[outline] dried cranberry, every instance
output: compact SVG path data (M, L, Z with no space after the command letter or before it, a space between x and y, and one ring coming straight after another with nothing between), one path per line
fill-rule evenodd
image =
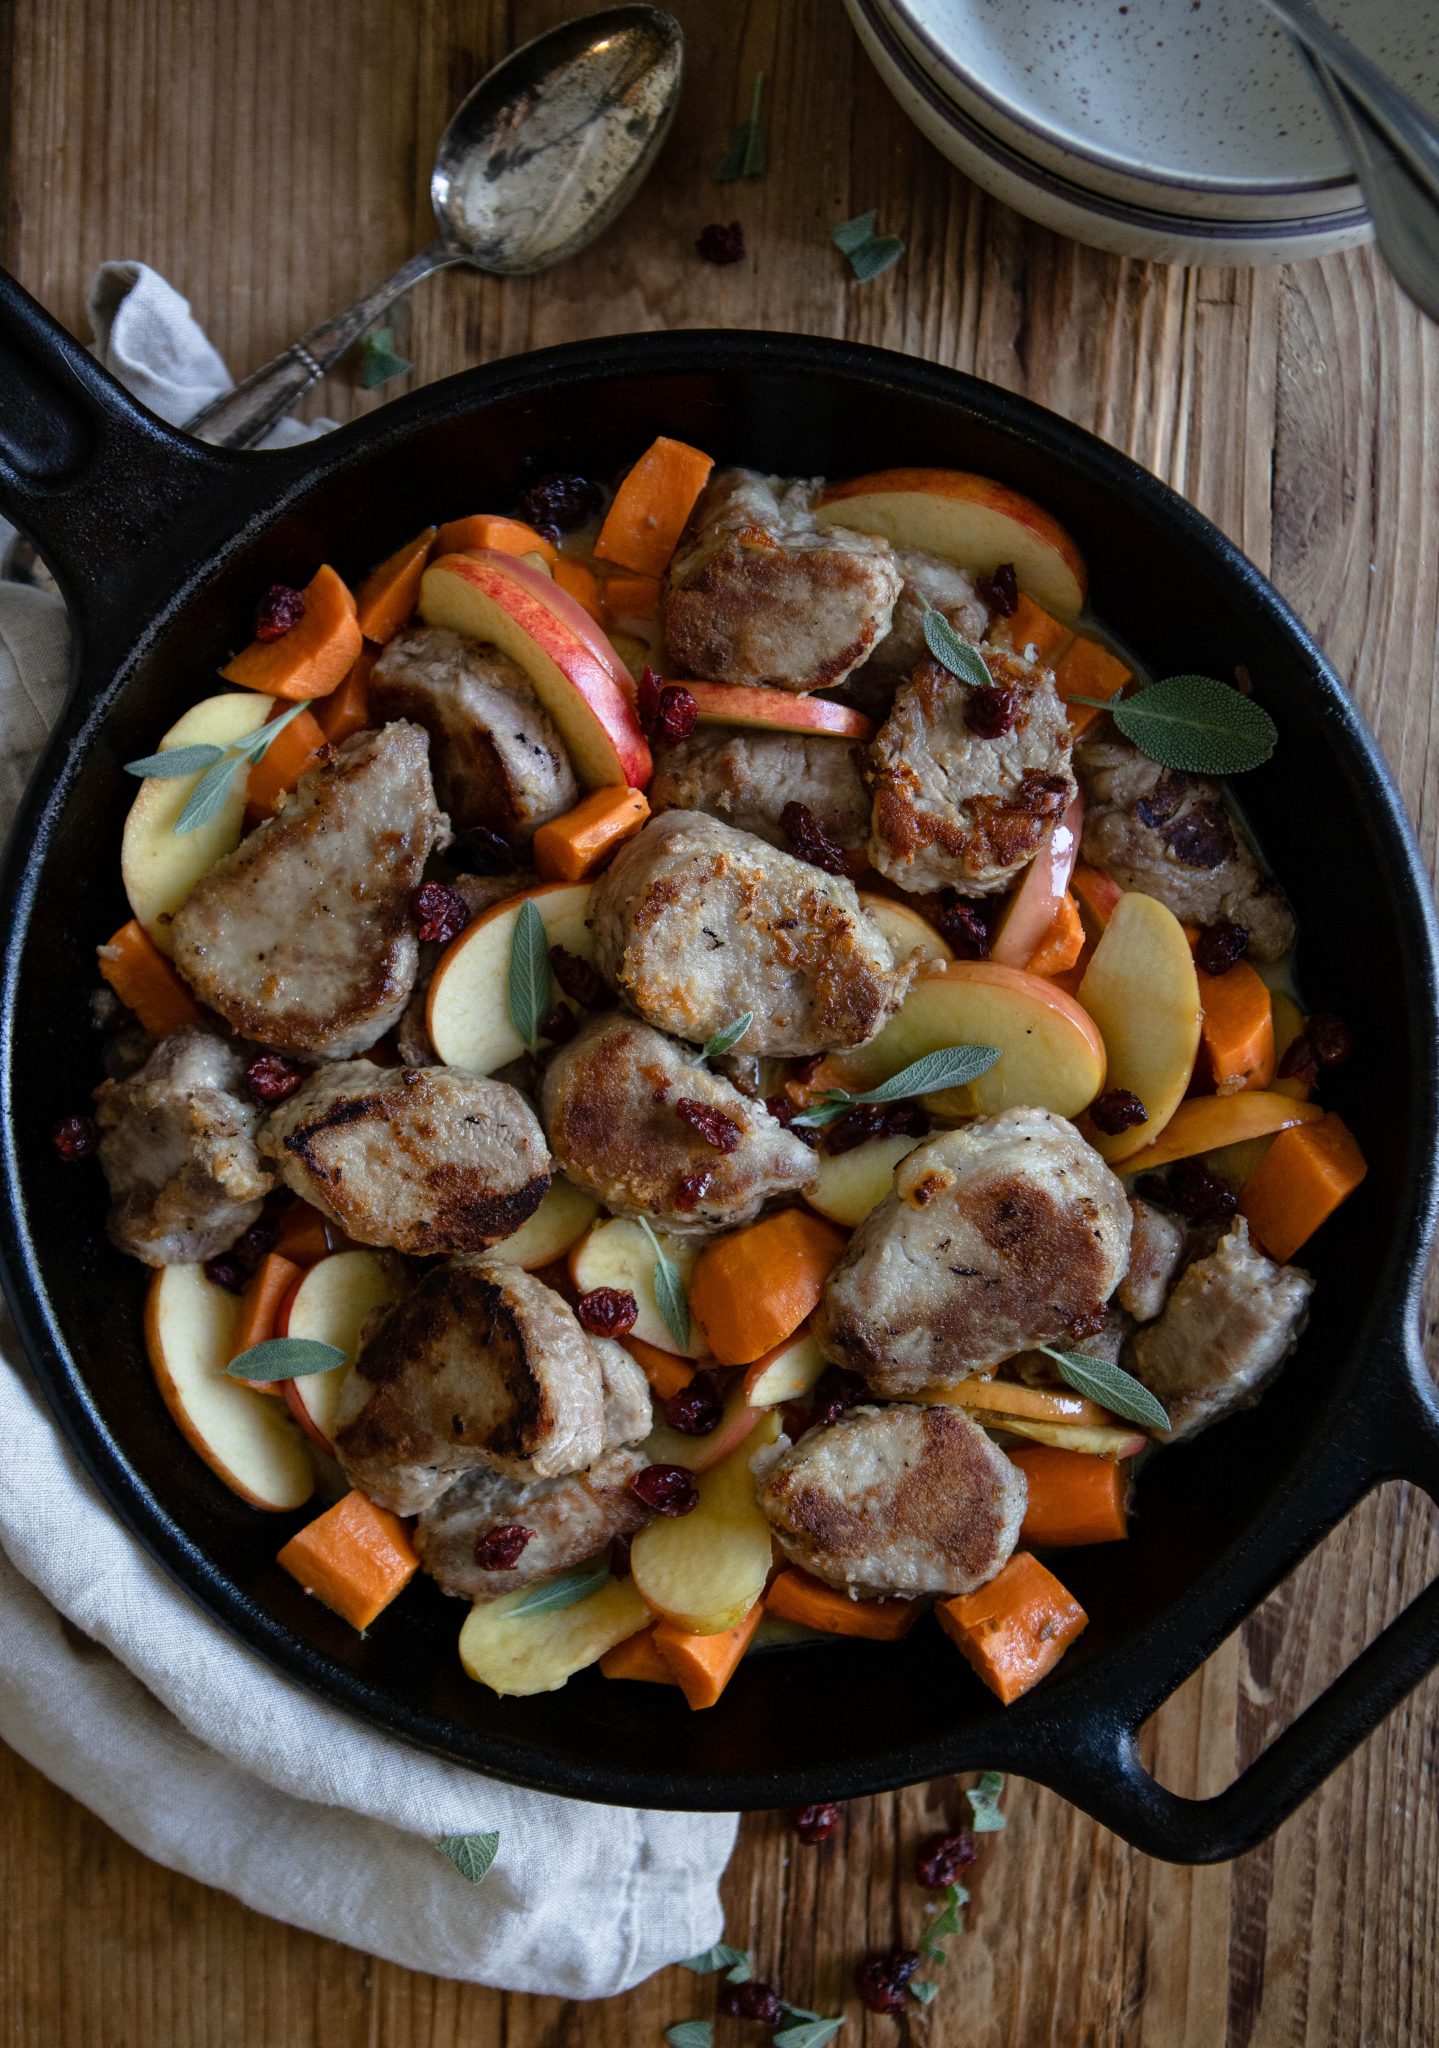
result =
M220 1254L205 1261L203 1267L205 1278L213 1284L233 1294L242 1294L247 1283L248 1276L237 1263L226 1255Z
M772 2026L777 2025L784 2015L784 2003L775 1987L758 1980L752 1980L736 1985L725 1985L719 1994L718 2009L725 2016L759 2021Z
M457 872L482 876L500 875L516 871L519 865L515 850L501 834L483 826L472 826L458 832L445 854L446 863Z
M1139 1177L1135 1185L1134 1192L1143 1199L1157 1206L1168 1208L1176 1207L1170 1192L1168 1181L1159 1173L1148 1173Z
M724 1404L718 1380L709 1371L696 1371L687 1385L670 1397L664 1408L665 1419L669 1426L682 1434L699 1436L711 1434L723 1417Z
M1168 1176L1168 1198L1171 1205L1196 1224L1225 1220L1236 1212L1239 1203L1232 1186L1196 1159L1186 1159L1175 1163Z
M255 615L254 637L261 642L275 641L289 632L303 619L307 606L302 591L276 582L268 588L261 599Z
M663 686L662 681L647 662L643 666L637 687L636 704L636 715L642 730L647 736L653 738L656 734L660 697Z
M552 945L549 951L550 964L555 980L563 993L584 1008L594 1010L608 1008L610 1001L608 990L594 967L561 945Z
M841 1153L876 1138L891 1136L925 1136L929 1130L928 1119L920 1103L856 1104L823 1132L823 1149L830 1154Z
M578 1027L574 1013L564 1003L556 1003L542 1017L539 1024L539 1036L555 1048L568 1042L576 1035Z
M807 1845L817 1844L833 1834L839 1819L839 1807L833 1803L815 1803L792 1812L791 1819L793 1830L801 1842Z
M423 942L447 945L464 931L470 921L471 914L465 899L453 888L441 882L431 881L421 885L411 896L410 909L416 924L418 938Z
M736 220L727 226L719 223L710 224L702 229L695 243L696 250L705 260L718 265L730 265L744 260L746 253L742 225Z
M643 1505L662 1516L678 1517L691 1513L700 1501L693 1473L682 1465L652 1464L635 1473L629 1481L629 1489Z
M964 901L951 889L946 889L935 917L936 926L958 959L984 960L990 957L991 944L988 926L983 914L977 907Z
M577 474L553 473L542 477L522 494L518 503L519 517L552 539L582 525L599 511L604 501L604 492L598 483Z
M89 1116L75 1115L66 1118L56 1127L52 1135L52 1141L61 1159L68 1163L80 1160L93 1152L98 1141L97 1126Z
M673 1206L679 1213L687 1213L695 1209L709 1191L713 1181L713 1173L708 1170L700 1170L682 1176L677 1183L673 1199Z
M1011 688L992 684L984 687L972 687L967 692L964 708L964 721L968 730L981 739L994 740L1004 736L1014 728L1019 714L1018 694Z
M867 1388L859 1375L847 1369L829 1366L821 1376L814 1389L814 1404L811 1418L812 1426L823 1427L832 1423L867 1396Z
M733 1118L711 1105L692 1098L682 1098L675 1103L675 1113L710 1145L723 1153L730 1154L738 1148L743 1136L742 1126Z
M780 815L780 826L796 857L829 873L839 875L846 872L843 850L821 827L808 806L796 800L785 802Z
M1147 1111L1141 1099L1132 1090L1116 1087L1103 1092L1090 1104L1090 1116L1097 1129L1106 1135L1112 1136L1147 1122Z
M512 1569L531 1539L534 1532L520 1524L497 1525L476 1538L474 1549L474 1559L477 1566L486 1571L500 1571Z
M818 1146L820 1133L809 1126L794 1126L794 1119L800 1112L789 1096L781 1093L765 1099L765 1108L783 1128L812 1148Z
M305 1070L282 1055L271 1053L260 1055L245 1068L245 1084L253 1099L262 1104L271 1105L284 1101L296 1092L305 1079Z
M233 1293L241 1293L263 1258L274 1246L277 1236L277 1227L272 1219L262 1218L248 1228L239 1239L224 1252L205 1262L204 1269L207 1278L213 1283Z
M978 1852L973 1836L966 1832L933 1836L924 1843L916 1855L915 1870L918 1883L928 1889L941 1890L958 1881L961 1872L976 1860Z
M1211 976L1220 976L1228 972L1245 955L1250 942L1250 930L1233 920L1221 919L1202 929L1195 944L1194 955L1196 963L1203 972Z
M1316 1013L1307 1022L1303 1032L1319 1065L1325 1067L1341 1064L1349 1057L1352 1050L1352 1034L1348 1026L1332 1013Z
M916 1951L895 1948L885 1953L871 1957L856 1970L854 1982L861 2002L870 2011L891 2016L901 2016L905 2010L903 1987L918 1971L921 1959Z
M622 1580L631 1576L631 1557L632 1537L627 1534L612 1537L609 1554L611 1573L614 1578Z
M676 744L690 736L695 728L698 716L697 701L689 690L679 684L667 684L659 692L655 736L667 744Z
M1306 1086L1313 1087L1318 1081L1318 1062L1306 1031L1302 1031L1289 1043L1278 1062L1277 1077L1302 1080Z
M589 1335L618 1337L632 1330L637 1319L638 1305L633 1291L610 1287L600 1287L580 1295L576 1303L576 1315L582 1327Z
M1018 608L1019 595L1015 565L1010 562L997 566L991 577L979 579L976 586L978 596L990 609L991 615L1006 618L1012 616Z

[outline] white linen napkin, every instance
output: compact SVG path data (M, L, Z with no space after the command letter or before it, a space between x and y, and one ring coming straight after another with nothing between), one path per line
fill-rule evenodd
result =
M0 1316L0 1646L0 1737L156 1861L226 1890L264 1913L416 1969L518 1990L589 1999L617 1992L717 1940L723 1923L716 1886L735 1840L735 1816L642 1812L577 1803L513 1788L424 1755L328 1706L274 1672L194 1603L113 1516L71 1455L35 1391L11 1324ZM98 271L89 300L98 356L153 410L178 422L230 385L226 369L175 290L143 264L109 263ZM0 825L6 825L64 693L68 640L61 601L38 590L0 580ZM434 1846L438 1836L499 1830L499 1854L482 1886L472 1886ZM333 423L287 423L271 439L289 444Z

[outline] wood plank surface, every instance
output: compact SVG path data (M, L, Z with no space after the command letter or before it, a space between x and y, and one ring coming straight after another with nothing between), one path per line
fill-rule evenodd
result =
M452 274L427 282L394 317L398 345L425 381L504 352L606 332L722 323L847 335L966 368L1045 403L1118 444L1184 492L1264 566L1345 672L1399 775L1432 867L1439 850L1436 690L1439 341L1368 253L1261 272L1165 269L1080 249L1027 224L965 183L908 126L866 65L835 0L671 0L690 37L690 86L659 171L621 225L576 262L526 283ZM918 1934L922 1902L908 1871L916 1840L962 1813L958 1787L943 1783L853 1805L829 1846L802 1849L778 1816L750 1818L725 1886L730 1932L799 2003L851 2014L842 2043L1001 2048L1125 2043L1125 2048L1376 2048L1438 2039L1439 1853L1431 1680L1269 1845L1229 1867L1191 1872L1146 1861L1046 1792L1011 1785L1009 1831L986 1846L968 1923L933 2007L896 2026L858 2014L848 1977L861 1952ZM426 175L433 142L461 91L510 45L580 7L559 0L0 0L0 225L4 261L64 322L83 332L85 283L102 257L141 256L182 289L235 369L251 367L429 239ZM672 2020L710 2010L710 1989L673 1969L625 1998L582 2008L433 1981L285 1928L147 1862L12 1756L0 1756L0 2041L8 2048L301 2048L364 2040L375 2048L649 2048ZM1157 1717L1145 1740L1162 1780L1184 1793L1217 1791L1433 1576L1439 1555L1429 1503L1396 1486L1373 1497ZM850 284L826 237L833 222L870 207L909 244L905 263L878 284ZM717 188L710 180L758 68L766 70L770 170L759 185ZM717 271L693 255L700 226L736 216L746 228L747 262ZM341 373L315 407L345 418L380 403ZM760 2034L721 2022L719 2048Z

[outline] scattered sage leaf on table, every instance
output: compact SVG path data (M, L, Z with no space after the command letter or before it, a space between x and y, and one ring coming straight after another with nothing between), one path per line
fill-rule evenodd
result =
M943 1945L944 1939L963 1932L962 1911L969 1901L969 1893L963 1885L952 1883L946 1887L946 1905L930 1923L924 1934L922 1945L924 1956L942 1964L946 1959Z
M730 1973L730 1980L737 1983L747 1981L752 1973L751 1955L721 1942L702 1952L682 1961L681 1966L695 1974L709 1974L723 1969ZM735 1970L743 1970L743 1975L734 1975Z
M344 1363L346 1353L339 1347L312 1339L283 1337L266 1340L238 1354L224 1369L227 1376L266 1383L310 1376L331 1370Z
M857 281L866 282L892 267L905 255L905 245L899 237L876 235L877 210L873 210L838 224L831 230L831 238L837 248L847 259Z
M967 1084L989 1070L1001 1056L999 1048L968 1045L940 1049L919 1059L873 1089L855 1095L840 1089L825 1090L816 1105L791 1119L793 1124L807 1128L820 1128L846 1114L852 1106L862 1104L886 1104Z
M493 1865L498 1850L500 1835L497 1831L442 1836L435 1841L436 1848L451 1861L463 1877L473 1884L481 1884Z
M845 2023L843 2016L802 2020L775 2033L773 2037L774 2048L820 2048L833 2039Z
M695 2019L676 2023L666 2029L665 2039L671 2048L713 2048L713 2023L706 2019Z
M760 119L760 109L765 73L761 70L754 80L749 118L735 129L726 155L715 174L715 182L728 183L743 178L752 180L761 177L765 167L765 145L763 128Z
M647 1218L640 1216L639 1221L654 1256L654 1289L657 1306L671 1336L681 1351L686 1349L690 1340L690 1314L688 1300L677 1268L665 1253Z
M980 651L960 635L945 616L921 596L923 607L922 631L928 651L941 666L972 687L989 688L993 682Z
M916 1979L909 1982L906 1988L909 1994L924 2006L930 2005L937 1995L939 1986L931 1980Z
M1116 1364L1082 1352L1057 1349L1048 1345L1039 1345L1039 1349L1055 1361L1065 1382L1071 1389L1139 1425L1153 1429L1169 1429L1169 1418L1165 1409L1147 1387Z
M711 1036L703 1046L701 1056L705 1059L713 1059L726 1053L746 1035L754 1021L754 1011L746 1011Z
M990 1771L982 1774L977 1787L968 1789L966 1795L972 1811L971 1827L973 1832L978 1833L1003 1831L1007 1821L1000 1803L1005 1781L1001 1773Z
M544 922L532 899L526 897L518 914L512 936L507 988L507 1006L513 1027L532 1053L537 1050L540 1024L550 1006L551 972L547 934Z
M601 1560L564 1573L535 1585L510 1612L511 1619L558 1611L578 1603L600 1589L611 1577L608 1560Z
M359 349L359 382L365 390L375 389L412 368L411 362L395 353L393 345L393 330L388 326L374 328L364 336Z
M1173 771L1228 777L1255 768L1271 757L1278 734L1271 716L1248 696L1213 677L1181 674L1149 685L1131 697L1106 700L1079 695L1071 700L1108 710L1120 732L1147 756Z

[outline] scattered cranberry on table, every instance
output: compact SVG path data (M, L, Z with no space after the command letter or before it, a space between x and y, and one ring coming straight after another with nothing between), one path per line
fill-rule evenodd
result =
M743 262L746 252L741 222L735 221L726 226L721 223L713 223L704 227L697 238L695 246L698 252L706 261L722 266Z
M474 1561L482 1570L508 1570L513 1568L533 1536L533 1531L519 1524L498 1525L481 1534L476 1540L474 1550Z
M306 603L302 591L276 582L266 590L257 607L254 629L255 638L262 642L272 642L282 637L298 625L305 615Z
M815 1845L827 1839L834 1833L839 1817L839 1806L833 1803L816 1803L797 1810L791 1816L793 1830L801 1842L807 1845Z
M897 2017L905 2012L904 1986L917 1974L921 1960L917 1951L895 1948L890 1951L873 1956L857 1968L855 1975L856 1990L863 2005L872 2012Z
M1117 1087L1103 1092L1091 1103L1089 1113L1094 1124L1101 1133L1112 1136L1147 1122L1147 1112L1142 1101L1133 1091Z
M633 1329L637 1318L638 1304L633 1291L608 1287L599 1287L579 1296L576 1305L576 1316L585 1332L595 1336L619 1337Z
M927 1889L942 1891L959 1880L961 1872L976 1861L978 1852L973 1836L965 1831L930 1837L916 1854L915 1872L918 1883Z
M413 894L411 900L411 911L417 926L417 935L422 942L446 945L461 934L470 922L471 913L463 897L449 885L436 881L423 883Z
M681 1434L699 1436L711 1434L723 1418L724 1405L719 1383L711 1372L697 1371L688 1384L670 1397L664 1407L665 1420L669 1426Z
M784 2015L784 2004L776 1988L757 1979L740 1984L723 1986L719 1996L719 2011L726 2016L759 2021L772 2026L777 2025Z
M65 1118L53 1131L52 1140L61 1159L67 1163L72 1163L88 1156L95 1150L98 1140L98 1132L94 1121L86 1116L76 1115Z
M686 1467L677 1465L653 1464L643 1468L632 1476L629 1482L630 1492L654 1513L668 1517L679 1517L691 1512L699 1505L699 1494L693 1473Z

